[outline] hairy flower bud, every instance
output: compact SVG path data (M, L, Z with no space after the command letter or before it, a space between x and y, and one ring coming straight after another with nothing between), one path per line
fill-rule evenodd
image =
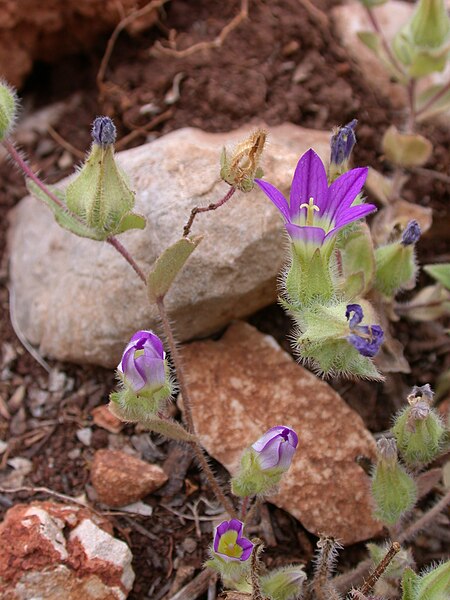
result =
M101 116L96 118L93 123L91 132L94 143L101 146L105 146L114 144L116 139L116 128L113 122L110 118L105 116Z
M444 0L420 0L413 15L410 25L410 29L413 41L417 46L434 48L440 46L448 41L450 34L450 19L448 15L446 4Z
M416 581L415 588L417 595L415 596L415 600L447 600L450 596L450 560L448 560L444 563L442 563L426 572L420 575Z
M123 388L118 392L111 394L112 411L125 421L144 421L161 410L165 401L170 397L172 390L172 384L163 346L161 341L153 332L142 330L133 335L123 354L122 359L117 368L117 374Z
M223 149L220 161L221 166L220 177L230 185L244 192L248 192L252 190L254 186L254 181L256 177L262 177L262 171L259 166L259 162L263 151L267 136L267 132L263 130L257 130L250 135L247 139L239 143L229 157L225 148Z
M375 504L375 516L383 522L391 526L399 522L402 516L413 508L417 497L417 491L415 483L412 478L398 462L397 457L394 453L395 445L392 440L381 438L378 443L378 460L372 476L372 494Z
M261 589L264 595L273 600L295 600L301 596L303 586L306 580L306 575L301 565L291 565L271 572L261 578Z
M16 95L12 88L0 80L0 142L8 136L14 124L17 110L17 100Z
M414 387L412 392L408 397L409 406L396 416L392 430L403 459L407 465L414 468L423 466L432 461L441 451L445 434L445 429L441 419L437 413L431 406L433 395L428 384L422 388Z
M348 170L349 162L352 151L356 141L355 129L358 121L354 118L351 122L334 130L331 140L331 151L329 171L329 181L331 182Z
M420 238L421 234L421 230L419 225L417 221L411 220L407 225L405 229L402 234L401 240L401 244L405 246L412 245L418 242Z
M402 236L399 240L378 248L375 251L376 267L375 288L388 298L393 298L398 291L405 288L413 282L416 276L417 269L414 246L420 237L420 227L416 221L410 221L403 232Z
M269 430L249 448L244 451L239 472L232 480L233 493L239 496L265 495L274 491L279 483L281 477L289 468L298 443L297 434L287 426L276 426Z

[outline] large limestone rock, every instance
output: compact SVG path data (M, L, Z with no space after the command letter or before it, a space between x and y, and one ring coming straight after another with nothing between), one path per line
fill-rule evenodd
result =
M38 345L42 354L67 361L92 363L110 367L116 365L130 336L140 328L158 329L157 311L148 305L144 286L124 259L110 245L75 237L55 224L49 210L35 199L28 197L21 202L14 213L10 236L12 307L19 327L32 344ZM205 235L203 240L192 256L167 297L167 305L179 339L184 340L212 333L236 318L245 316L276 300L276 277L285 259L282 220L277 211L258 189L248 194L236 194L228 204L215 212L198 215L192 233ZM146 272L164 249L179 239L192 207L218 201L229 187L218 179L218 160L222 146L243 139L251 129L247 128L227 134L211 134L193 129L178 130L144 146L119 154L120 163L127 172L137 193L136 211L145 215L149 223L144 231L128 232L119 238ZM267 179L287 191L299 155L312 146L326 160L330 133L303 129L289 124L272 128L263 164Z
M389 99L395 109L404 109L408 101L405 87L394 81L373 52L366 47L359 39L357 33L363 31L374 31L364 7L358 0L350 0L350 2L335 7L332 11L332 15L337 35L355 63L360 73L376 93ZM398 0L391 0L386 4L373 8L374 12L387 40L391 42L398 31L408 20L414 11L414 4ZM436 73L420 82L418 89L420 91L431 83L442 83L448 81L450 77L450 67L443 73ZM441 116L440 122L448 121L448 112ZM450 9L450 0L447 0L447 5Z
M134 575L131 565L132 555L127 545L111 536L112 529L108 521L86 508L46 501L48 502L33 502L29 505L19 504L9 510L0 526L0 597L6 600L62 600L125 600L133 585Z
M266 430L276 425L288 425L299 435L299 445L290 469L283 479L279 493L272 501L295 516L310 532L331 535L348 544L367 539L380 532L381 526L371 518L370 479L356 461L357 456L375 457L375 443L360 418L329 385L296 363L270 336L264 335L248 324L236 323L230 327L220 341L207 341L195 342L183 348L193 405L193 414L199 435L207 451L232 473L236 472L243 449L258 439Z

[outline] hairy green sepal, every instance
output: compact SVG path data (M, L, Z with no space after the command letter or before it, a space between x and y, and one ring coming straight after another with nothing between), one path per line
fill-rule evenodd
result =
M413 468L423 466L432 461L440 452L442 448L445 434L445 429L441 419L433 408L425 419L420 419L412 420L411 415L412 407L406 407L396 418L392 430L403 459L408 466Z

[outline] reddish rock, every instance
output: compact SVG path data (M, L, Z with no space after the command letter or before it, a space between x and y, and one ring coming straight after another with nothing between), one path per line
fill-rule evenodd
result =
M90 412L93 418L93 422L98 426L112 433L118 433L124 428L124 423L118 419L115 415L112 414L107 405L102 405L95 408Z
M59 600L63 597L67 600L125 600L135 579L131 564L132 556L127 544L112 537L112 529L108 521L86 508L49 502L34 502L28 505L20 504L7 511L4 521L0 525L0 596L6 600L27 600L31 598L44 598L48 600Z
M88 50L98 37L113 29L123 16L146 4L148 0L120 0L120 11L116 0L67 0L63 3L59 0L0 0L0 74L14 86L20 86L31 69L35 60L52 61L60 59L64 55ZM153 24L158 16L155 9L143 19L133 22L128 29L132 34Z
M262 334L248 324L236 323L230 327L220 340L196 342L182 348L194 403L193 414L199 435L207 451L229 469L232 473L236 471L243 449L255 441L270 427L280 424L290 426L299 434L299 445L291 468L284 478L278 495L270 500L293 515L311 532L331 535L348 544L367 539L380 532L380 525L372 519L368 476L355 460L360 455L375 458L375 443L360 418L329 385L293 361L290 355L283 351L272 337Z
M97 494L99 501L109 506L118 507L127 505L136 502L160 487L167 481L168 477L160 467L153 465L131 456L121 451L104 449L96 451L91 467L91 480Z

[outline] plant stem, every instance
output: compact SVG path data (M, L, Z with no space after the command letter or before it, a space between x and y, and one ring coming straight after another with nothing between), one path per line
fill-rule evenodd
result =
M62 201L54 194L48 188L33 171L17 150L14 145L9 139L6 139L2 142L9 153L17 165L21 170L25 176L33 181L54 203L62 208L66 209L66 207Z
M249 507L250 500L250 496L247 496L243 498L243 499L241 507L241 521L244 521Z
M165 334L177 375L180 391L182 395L184 410L184 415L188 431L196 436L196 433L192 410L192 403L185 376L181 355L176 343L164 303L164 299L160 298L157 302L157 305ZM202 447L198 441L191 444L198 460L204 472L211 487L222 504L232 518L238 518L237 513L229 499L224 493L213 472L206 458Z
M355 583L361 580L369 571L373 561L369 558L361 562L353 569L344 573L333 578L333 583L335 587L338 591L342 593L346 593Z
M407 87L408 93L408 104L409 110L407 126L408 133L413 133L415 128L416 118L415 100L416 90L416 81L413 77L409 82Z
M117 238L113 236L109 236L106 240L109 244L115 248L125 259L130 265L146 286L146 277L144 273L137 264L128 251L121 243Z
M387 553L381 561L377 566L371 573L367 579L362 586L358 590L361 594L366 595L371 591L375 584L384 572L392 560L395 555L400 551L401 547L398 542L393 542Z
M209 204L207 207L194 207L191 212L190 216L186 224L183 229L183 236L186 237L188 236L192 227L194 221L197 214L210 211L215 210L227 202L233 195L236 191L236 187L232 186L224 197L220 200L218 202Z
M375 13L370 7L366 7L366 11L369 19L374 29L379 36L384 50L392 65L400 74L404 75L403 69L395 57L386 38L382 29L379 23Z
M428 110L439 100L448 92L450 91L450 81L446 84L435 94L417 111L416 116L418 117L422 114Z
M417 521L413 523L398 536L398 541L401 543L412 538L421 530L426 526L441 512L450 504L450 488L443 497L429 510L424 514Z

